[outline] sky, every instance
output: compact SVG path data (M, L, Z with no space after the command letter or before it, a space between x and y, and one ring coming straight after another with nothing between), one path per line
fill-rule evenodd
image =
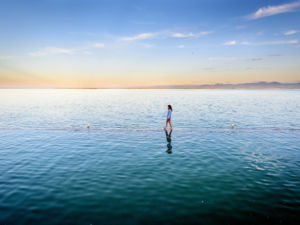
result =
M300 1L264 0L143 0L25 0L0 0L0 87L69 88L103 88L136 87L167 85L183 85L256 82L261 81L300 82Z

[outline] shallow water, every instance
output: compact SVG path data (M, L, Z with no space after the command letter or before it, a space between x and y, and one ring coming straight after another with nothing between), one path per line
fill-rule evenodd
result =
M237 222L247 223L292 224L300 224L300 90L0 90L0 224L197 224L231 224ZM172 104L174 111L172 117L174 130L169 138L162 129L167 111L166 104ZM85 128L89 121L91 129ZM235 123L235 129L231 128L231 123Z

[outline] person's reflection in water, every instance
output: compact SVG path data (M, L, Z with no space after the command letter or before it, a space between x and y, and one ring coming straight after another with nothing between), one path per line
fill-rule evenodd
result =
M167 130L165 130L166 137L167 143L167 148L166 152L169 154L173 153L172 152L171 138L172 130L170 130L169 134Z

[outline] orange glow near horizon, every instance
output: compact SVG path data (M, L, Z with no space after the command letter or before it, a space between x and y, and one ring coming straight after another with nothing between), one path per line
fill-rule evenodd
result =
M5 73L8 75L4 76L0 73L0 88L7 88L11 87L18 88L115 88L140 87L163 86L186 85L217 84L215 83L229 83L233 84L257 82L262 81L271 82L276 81L286 83L299 82L298 78L296 73L291 74L290 79L283 77L281 71L273 71L269 73L264 72L264 79L261 79L261 73L256 71L254 72L244 71L243 77L239 73L234 71L230 73L215 71L203 72L186 74L182 73L165 74L161 73L154 76L150 74L136 75L136 74L112 75L106 76L108 75L87 75L83 76L79 74L73 75L48 76L23 74L15 73Z

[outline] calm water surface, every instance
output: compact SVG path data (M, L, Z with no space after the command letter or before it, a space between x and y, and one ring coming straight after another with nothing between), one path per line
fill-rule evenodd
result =
M0 224L232 224L236 222L258 224L300 224L300 90L0 90ZM174 111L172 117L174 130L170 136L162 130L167 112L166 104L172 104ZM85 128L89 121L91 129ZM235 129L231 128L231 123L235 123Z

